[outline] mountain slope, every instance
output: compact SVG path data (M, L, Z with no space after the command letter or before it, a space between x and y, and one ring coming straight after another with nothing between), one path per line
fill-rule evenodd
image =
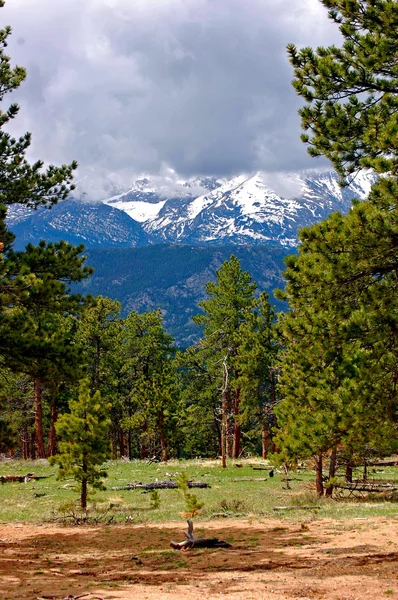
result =
M191 320L192 316L199 313L198 302L206 297L205 284L210 280L215 280L215 272L225 260L229 259L232 253L241 260L242 268L250 273L258 285L260 291L267 291L271 296L271 303L277 303L280 310L283 306L272 297L272 291L277 287L283 287L282 271L284 267L283 260L287 253L285 249L256 246L252 247L230 246L226 247L172 246L161 246L157 245L143 248L117 249L104 250L100 249L87 250L87 263L95 269L94 275L74 288L78 291L95 295L102 294L119 300L123 305L123 315L132 310L142 312L161 308L166 328L177 340L180 345L187 345L195 341L200 335L200 330Z
M140 179L126 192L110 198L103 203L90 204L77 201L62 202L49 211L42 208L35 212L15 205L9 208L8 224L17 235L18 248L30 241L35 243L40 239L58 240L65 239L73 243L83 242L88 247L128 247L152 244L188 244L203 245L247 244L251 245L264 244L294 247L298 244L298 230L324 218L333 211L347 212L354 197L365 199L376 176L368 173L360 173L350 187L340 188L337 175L333 172L287 173L281 175L277 187L284 192L278 194L268 176L260 173L248 176L241 175L228 181L223 181L213 178L198 178L184 182L167 179L154 181L149 178Z
M51 242L65 240L73 244L83 243L89 248L104 247L115 247L119 248L139 246L148 244L148 237L142 227L124 212L101 203L84 203L80 201L70 199L57 204L50 210L46 208L40 208L36 211L23 209L23 207L13 206L7 220L10 228L16 236L16 249L24 248L27 243L37 244L42 238Z
M152 238L161 241L202 244L219 244L223 243L246 244L276 243L291 247L297 245L297 235L300 228L311 224L324 218L333 211L347 212L354 197L365 198L369 191L370 185L375 179L373 175L362 174L351 187L340 189L337 176L334 172L309 172L300 174L286 174L284 184L295 190L294 196L287 198L278 195L267 183L266 175L259 173L249 177L238 176L206 194L191 200L187 199L178 206L175 201L167 201L160 207L158 215L150 218L143 224L146 231Z

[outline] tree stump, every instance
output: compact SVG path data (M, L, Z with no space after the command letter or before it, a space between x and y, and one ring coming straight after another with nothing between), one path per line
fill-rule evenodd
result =
M171 540L170 545L172 548L177 550L195 548L205 548L203 547L212 548L216 547L219 548L229 548L232 546L230 544L217 538L195 538L193 531L193 521L190 519L188 519L188 530L185 534L187 540L179 543Z

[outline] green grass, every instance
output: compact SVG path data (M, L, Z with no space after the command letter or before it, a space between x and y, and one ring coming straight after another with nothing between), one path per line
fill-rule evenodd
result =
M150 483L156 480L172 479L183 470L187 471L189 479L208 482L211 489L198 489L192 490L204 504L200 519L223 518L247 518L258 521L269 517L304 521L308 518L326 517L339 519L381 516L396 517L396 503L376 498L357 501L317 499L313 490L314 474L311 470L299 472L290 483L291 489L286 491L282 474L276 473L274 477L261 480L269 475L267 471L254 471L250 466L255 460L246 461L239 461L244 466L236 469L232 463L224 471L217 461L198 460L182 461L171 461L166 464L153 463L149 465L142 461L112 461L107 463L108 477L105 482L108 490L90 495L90 510L100 512L109 509L115 522L142 523L156 523L166 521L181 521L181 514L187 510L182 496L178 490L159 490L160 504L158 508L151 508L151 495L140 490L110 490L114 486L121 486L134 482ZM58 510L63 505L70 504L79 498L73 480L57 480L55 476L57 468L49 466L46 460L33 461L5 461L0 463L0 475L34 473L38 475L54 475L47 479L18 483L0 484L0 522L41 522L62 517ZM313 504L321 506L320 510L295 510L275 513L273 506L296 506ZM369 476L398 481L398 468L390 467Z

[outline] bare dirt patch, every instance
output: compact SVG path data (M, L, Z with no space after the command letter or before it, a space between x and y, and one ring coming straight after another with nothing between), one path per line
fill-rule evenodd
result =
M288 523L278 520L251 523L246 521L202 522L196 524L195 531L196 536L216 536L232 544L231 549L203 549L176 551L169 548L170 540L182 541L185 524L104 526L100 527L68 527L20 525L0 525L0 596L5 600L45 598L55 600L90 592L107 600L186 598L191 599L230 597L237 600L264 599L277 600L288 599L361 600L398 597L398 520L377 519L338 521L317 519L311 522Z

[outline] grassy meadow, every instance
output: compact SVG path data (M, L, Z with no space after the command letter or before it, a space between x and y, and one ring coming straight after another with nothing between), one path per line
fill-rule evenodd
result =
M285 475L277 470L271 479L267 470L254 470L252 466L263 464L261 460L249 459L238 462L242 465L239 469L231 462L224 471L219 461L201 460L174 461L148 464L143 461L110 461L105 465L108 472L105 491L98 491L90 495L89 504L90 514L106 521L113 516L113 522L154 523L169 521L181 521L182 515L187 509L181 491L172 489L159 490L160 505L156 508L151 507L151 493L140 490L113 490L109 488L138 482L149 483L159 480L173 480L180 471L185 471L192 481L208 482L211 488L189 490L204 504L198 519L245 518L260 520L276 516L287 519L326 518L365 518L371 516L396 516L396 502L375 496L358 499L317 499L314 489L314 472L309 468L290 473L290 489L286 489ZM62 521L71 513L74 501L78 501L79 496L74 480L58 480L56 476L57 468L49 465L46 460L30 461L6 461L0 462L0 475L33 473L37 475L53 475L45 479L0 484L0 522L36 522ZM398 481L398 467L379 468L375 469L370 468L369 477ZM288 511L276 512L272 509L276 506L298 507ZM302 506L315 507L302 510Z

